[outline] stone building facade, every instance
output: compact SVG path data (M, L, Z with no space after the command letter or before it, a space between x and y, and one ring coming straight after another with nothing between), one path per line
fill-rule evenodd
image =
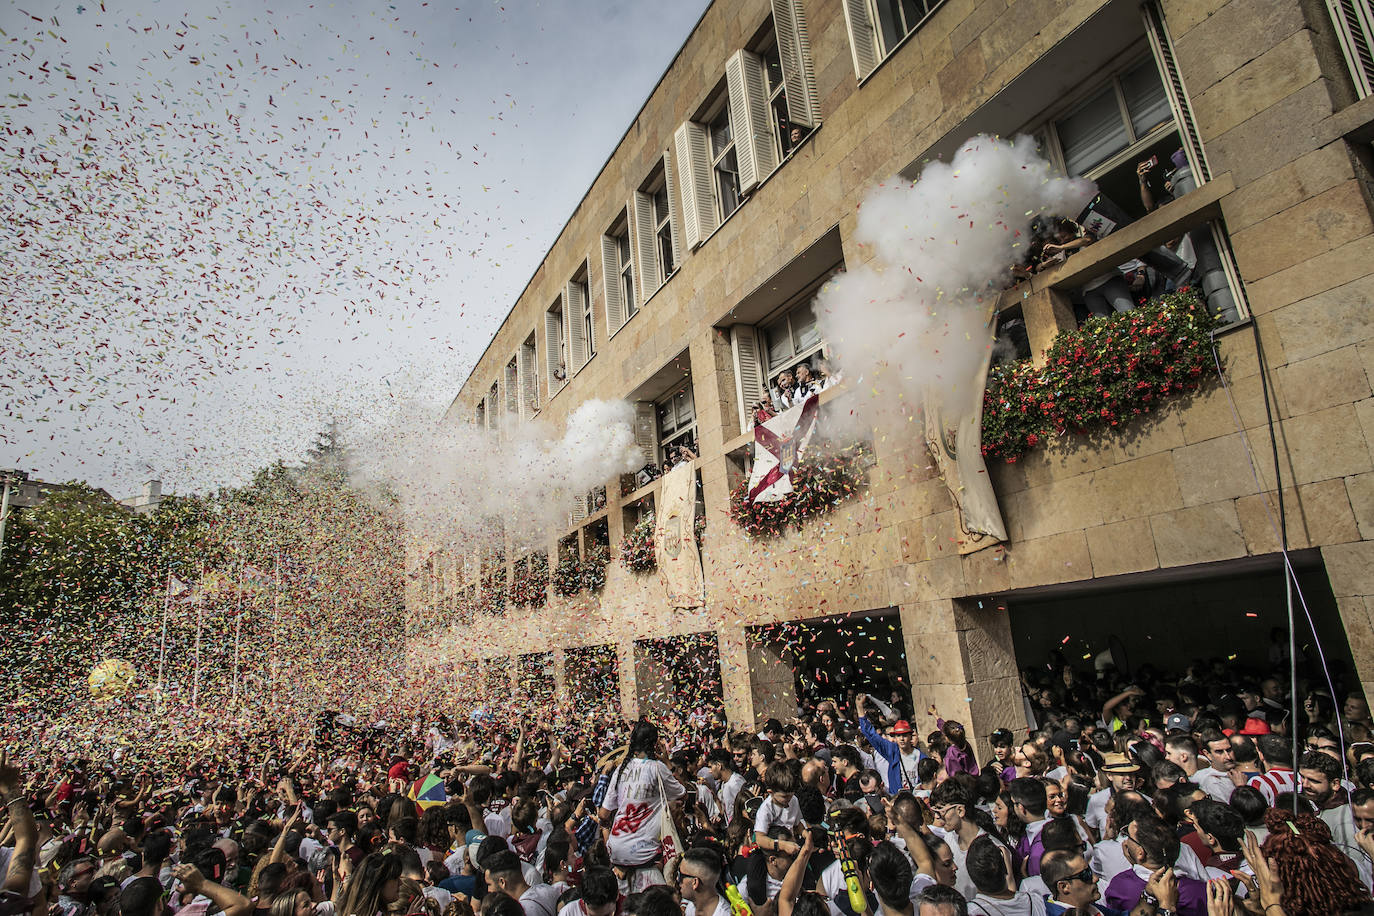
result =
M825 627L878 627L905 652L890 653L922 712L932 705L979 736L1024 719L1018 671L1090 623L1084 657L1117 641L1140 662L1262 651L1285 606L1275 455L1289 558L1333 657L1350 657L1367 688L1374 685L1374 221L1370 179L1374 100L1369 91L1368 0L1327 6L1304 0L736 0L711 4L596 178L454 400L447 421L479 423L501 437L516 423L539 422L556 431L590 397L632 400L645 447L662 463L664 446L692 443L706 527L702 540L706 608L671 610L657 581L612 561L599 594L557 595L536 611L481 597L516 574L516 548L463 558L413 547L412 603L446 612L448 625L415 647L414 656L504 689L544 680L565 700L597 688L579 682L591 658L614 670L624 711L650 711L672 690L659 648L676 640L719 668L723 703L732 720L753 720L791 707L802 647L777 635L779 622L814 623L809 641L827 640ZM1010 536L1003 546L960 556L957 514L919 435L878 429L865 494L780 540L749 541L728 517L729 493L746 471L751 438L748 406L779 368L829 355L806 306L827 276L871 257L852 237L864 191L893 174L915 179L928 159L948 156L974 133L1033 134L1059 168L1091 177L1133 217L1126 226L1002 296L999 309L1022 320L1035 358L1075 319L1074 292L1103 271L1183 235L1212 240L1213 283L1232 311L1216 338L1226 377L1111 436L1057 439L1015 463L988 467ZM541 548L551 559L619 542L658 490L642 478L573 508L566 529ZM1176 199L1148 212L1138 197L1136 164L1153 155L1175 171ZM823 396L828 411L866 394L853 377ZM1249 620L1265 624L1263 635L1239 632Z

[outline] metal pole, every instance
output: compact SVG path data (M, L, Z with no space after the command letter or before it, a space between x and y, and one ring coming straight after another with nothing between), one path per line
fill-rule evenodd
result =
M231 698L231 706L236 708L239 684L240 668L240 647L242 620L243 588L240 581L237 601L234 652L234 671Z
M164 678L167 636L169 615L170 615L172 572L169 565L167 584L164 599L164 610L162 621L157 680L157 695L155 709L160 712L162 708L164 692Z

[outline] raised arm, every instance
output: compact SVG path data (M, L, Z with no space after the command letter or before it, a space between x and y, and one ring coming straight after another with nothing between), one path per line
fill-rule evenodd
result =
M14 847L4 881L3 890L16 892L28 898L37 852L38 830L27 801L22 792L22 783L18 769L11 764L5 751L0 750L0 800L4 805L9 818L8 828L14 833Z
M223 912L224 916L246 916L252 909L252 903L248 898L225 886L207 880L194 865L182 864L173 867L173 874L191 893L206 896Z
M805 840L783 878L777 898L778 916L791 916L796 901L802 889L809 860L815 850L812 833L808 828L805 832Z

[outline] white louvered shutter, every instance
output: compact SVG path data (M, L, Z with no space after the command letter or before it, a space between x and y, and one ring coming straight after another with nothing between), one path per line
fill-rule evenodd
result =
M746 195L775 169L777 162L770 123L770 110L764 65L760 56L741 49L728 59L726 68L731 124L734 132L741 193Z
M634 431L636 443L644 453L646 463L655 463L657 459L657 413L653 402L639 401L635 403L635 422Z
M564 320L568 328L571 365L569 375L574 368L579 369L588 361L588 342L586 338L584 321L583 317L586 305L584 300L585 286L576 282L569 282L566 287L564 300L565 304Z
M877 67L879 55L875 28L867 0L843 0L843 7L850 40L852 55L857 78L862 80Z
M505 373L505 397L507 413L512 420L518 420L520 413L520 387L518 373L518 362L514 365L508 364Z
M1358 97L1362 99L1374 93L1374 3L1369 0L1327 0L1327 6Z
M636 190L628 207L632 247L638 262L637 271L640 284L640 303L647 301L664 281L659 275L658 259L655 252L656 238L654 220L654 210L651 196Z
M665 150L663 159L666 193L668 204L671 241L674 265L681 265L680 215L678 200L678 184L671 150Z
M569 518L570 526L575 526L584 520L587 516L586 510L587 506L585 494L573 497Z
M712 185L711 166L707 131L704 125L689 121L679 126L675 133L675 142L679 175L682 185L683 216L685 240L688 247L695 250L716 227L717 221Z
M737 325L731 328L731 346L737 385L739 413L742 432L748 432L753 426L753 404L767 397L756 330L751 326Z
M603 236L601 240L602 264L607 320L607 336L618 330L625 322L623 295L620 281L620 262L618 241L614 238L609 236Z
M1177 64L1172 43L1161 12L1155 3L1149 2L1140 6L1152 52L1182 140L1182 145L1196 182L1199 186L1212 178L1188 95Z
M809 128L816 126L820 119L817 107L814 66L812 61L804 11L799 0L772 0L774 25L785 87L788 119L794 124Z
M519 356L520 387L522 394L522 415L527 419L534 413L538 399L537 376L537 362L534 348L522 346Z
M556 313L549 312L545 314L546 348L546 359L548 374L548 384L550 395L561 387L563 383L557 376L557 372L560 367L560 356L563 347L562 340L563 334L561 324ZM566 381L566 367L564 367L565 376Z

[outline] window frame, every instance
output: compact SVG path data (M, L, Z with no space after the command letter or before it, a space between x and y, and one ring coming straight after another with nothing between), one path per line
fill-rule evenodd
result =
M549 401L566 386L572 375L567 335L568 331L566 303L561 293L545 311L545 338L546 342L545 371L548 376ZM562 379L558 378L553 367L553 354L548 351L547 343L556 337L559 345L559 369L563 374ZM550 333L549 322L551 317L557 315L558 331L556 335Z
M767 315L753 324L758 336L759 360L762 371L765 393L771 392L771 383L778 373L791 368L819 354L828 361L830 357L830 345L818 331L819 342L806 350L795 350L795 335L791 323L791 315L809 306L818 326L819 320L814 311L815 302L822 287L843 272L843 264L837 264ZM767 329L783 319L787 319L789 340L793 341L794 348L792 356L780 363L776 368L772 367L767 338Z
M1156 143L1171 131L1178 132L1183 147L1182 129L1172 105L1168 105L1169 117L1142 135L1137 135L1122 84L1122 77L1148 62L1163 87L1165 78L1142 35L1140 52L1126 56L1126 64L1115 64L1098 75L1079 92L1075 93L1050 115L1037 119L1038 128L1027 133L1045 136L1043 148L1055 169L1067 177L1083 177L1094 181L1128 161L1141 150ZM1112 89L1121 121L1126 131L1127 145L1078 176L1069 175L1057 124L1077 112L1098 96L1107 85Z
M680 266L674 241L673 209L669 201L669 191L666 175L661 172L646 192L650 199L654 225L653 232L660 289L675 274ZM663 204L663 213L659 213L659 197L661 193ZM665 264L665 251L671 262Z
M737 147L738 140L731 117L729 92L727 87L700 122L705 126L710 164L711 191L716 213L717 229L743 205L744 199L739 171ZM726 212L722 192L721 178L723 174L733 175L734 206ZM730 135L729 143L722 149L717 150L716 145L715 125L723 118ZM734 171L722 171L721 165L732 154L735 158Z
M695 407L694 389L690 375L679 386L675 386L670 392L657 398L653 401L655 413L655 428L657 436L655 463L661 466L666 459L666 449L679 443L690 436L693 446L697 444L698 439L699 419ZM677 406L673 405L674 426L670 433L665 433L660 410L666 405L674 402L676 398L685 393L690 407L690 420L681 424L677 417ZM694 446L693 451L698 451Z

